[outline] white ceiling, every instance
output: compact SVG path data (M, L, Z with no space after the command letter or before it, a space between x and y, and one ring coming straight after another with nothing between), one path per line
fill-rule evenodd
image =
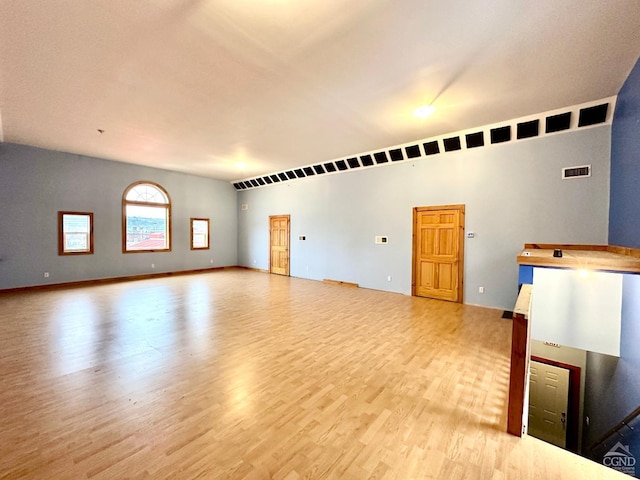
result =
M617 94L640 53L640 0L193 0L0 0L0 141L19 143L230 180L274 172L594 100ZM438 110L426 121L413 117L412 110L423 104L433 104Z

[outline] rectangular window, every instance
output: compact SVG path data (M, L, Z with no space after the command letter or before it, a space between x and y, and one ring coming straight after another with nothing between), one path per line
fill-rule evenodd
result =
M206 249L210 248L209 242L210 228L210 223L208 218L191 218L191 250Z
M168 208L165 206L152 206L129 204L125 206L126 234L126 251L156 251L169 250L168 213Z
M60 211L58 214L58 223L59 255L94 254L93 229L93 213L83 212L66 212Z

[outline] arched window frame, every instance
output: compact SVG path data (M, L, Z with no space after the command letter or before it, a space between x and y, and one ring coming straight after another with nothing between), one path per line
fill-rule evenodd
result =
M123 193L122 202L122 249L123 253L132 253L165 252L171 251L171 239L172 235L171 222L171 200L167 191L160 185L154 182L148 181L139 181L128 186ZM128 223L127 206L138 206L161 209L164 211L164 218L166 219L165 242L164 248L158 248L153 246L149 248L131 248L127 244L127 233ZM127 198L130 192L136 188L147 185L159 191L164 197L162 202L155 201L133 200L128 200Z

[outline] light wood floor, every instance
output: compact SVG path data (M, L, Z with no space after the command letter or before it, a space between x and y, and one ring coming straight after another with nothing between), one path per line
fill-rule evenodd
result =
M0 295L0 478L81 479L153 478L348 479L583 479L628 478L532 438L518 439L505 433L511 323L494 310L240 270L227 270L213 273L65 290Z

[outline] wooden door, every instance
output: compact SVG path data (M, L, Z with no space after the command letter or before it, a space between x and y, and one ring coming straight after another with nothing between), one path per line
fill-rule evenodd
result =
M413 220L414 224L413 233L413 261L412 295L434 298L462 303L464 236L464 205L451 205L434 207L415 207L413 213Z
M269 216L270 228L270 272L276 274L284 275L288 276L290 274L289 263L290 224L290 215Z
M569 370L535 361L531 361L530 365L529 414L528 434L553 444L562 448L566 448L567 438L568 405L569 391Z

